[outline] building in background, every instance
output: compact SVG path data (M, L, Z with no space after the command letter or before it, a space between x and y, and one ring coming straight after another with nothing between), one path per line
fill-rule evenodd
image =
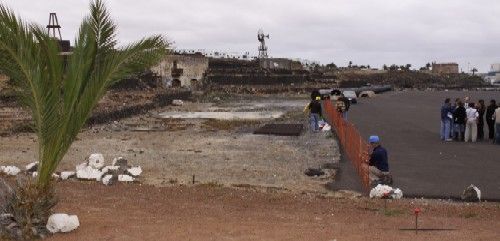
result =
M196 53L194 54L174 54L168 55L157 65L151 68L151 71L161 77L164 85L167 87L195 87L200 85L206 71L207 71L209 62L208 58L201 54Z
M432 73L437 74L458 74L459 72L459 65L456 63L433 63L432 66Z
M485 81L493 85L500 85L500 63L495 63L497 64L492 64L490 70L485 76Z

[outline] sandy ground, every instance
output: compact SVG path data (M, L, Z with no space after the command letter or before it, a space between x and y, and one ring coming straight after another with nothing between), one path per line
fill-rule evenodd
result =
M142 166L144 172L141 183L159 186L192 183L194 174L196 183L209 183L228 186L251 185L298 191L327 192L323 184L333 180L333 176L325 176L321 178L311 178L302 173L308 168L317 168L326 163L337 162L339 158L338 149L335 139L331 138L329 132L313 134L306 131L300 137L288 137L253 135L253 130L265 123L306 123L302 110L307 98L277 100L265 98L235 98L222 104L204 103L189 103L181 107L167 107L146 115L125 119L112 124L97 126L84 130L73 145L59 167L59 171L72 170L91 153L102 153L109 165L113 158L122 156L128 159L130 164ZM163 120L154 117L159 113L166 111L253 111L276 110L288 112L287 116L279 120L268 120L245 122L236 121L208 123L202 120ZM34 134L21 134L0 138L0 165L12 165L23 166L36 160L36 139ZM164 131L134 131L134 129L144 130L149 128L159 129ZM233 128L225 128L231 124Z
M79 216L81 227L70 234L58 234L48 239L56 241L89 240L125 241L130 240L250 240L431 240L496 240L500 235L500 206L496 203L487 203L466 205L439 201L413 200L389 201L387 212L383 210L383 202L379 200L322 197L309 194L271 193L223 188L204 185L193 186L159 187L121 184L111 187L93 184L66 182L57 186L61 199L56 211L74 213ZM427 231L416 234L411 231L400 231L399 229L414 228L413 210L416 206L422 209L419 219L419 227L430 229L455 229L450 231Z

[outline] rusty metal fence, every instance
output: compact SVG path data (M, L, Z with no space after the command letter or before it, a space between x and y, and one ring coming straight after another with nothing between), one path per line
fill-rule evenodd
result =
M369 161L369 154L370 146L359 133L355 126L344 119L338 111L332 100L324 100L322 103L322 113L323 117L332 127L335 131L337 135L344 152L353 164L361 180L361 182L366 191L368 191L370 187L369 174L369 169L368 165Z

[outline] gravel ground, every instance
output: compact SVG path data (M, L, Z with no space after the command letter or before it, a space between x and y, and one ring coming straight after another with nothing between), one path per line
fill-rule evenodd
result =
M188 103L181 107L167 107L150 114L126 119L112 124L97 126L82 131L61 164L59 170L72 170L91 153L102 153L109 164L113 158L120 156L126 157L131 165L139 165L144 169L142 183L160 186L191 183L194 175L196 183L209 183L213 185L259 186L296 191L327 192L324 187L325 183L333 180L334 176L327 176L320 178L311 178L302 173L308 168L317 168L326 163L337 162L339 158L336 141L326 133L312 134L306 131L300 137L288 137L253 135L253 130L265 123L307 123L301 109L307 101L307 97L275 100L267 98L245 98L241 97L226 101L222 104L204 103ZM164 111L199 111L208 109L234 111L278 110L288 112L287 116L279 120L270 120L255 122L236 121L208 123L202 120L161 120L154 117L156 113ZM23 166L36 160L36 139L34 134L21 134L13 136L0 137L0 165L12 165ZM161 131L143 131L152 127Z

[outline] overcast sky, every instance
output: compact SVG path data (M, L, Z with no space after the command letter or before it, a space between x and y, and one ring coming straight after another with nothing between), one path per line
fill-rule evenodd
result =
M469 64L476 67L482 72L488 71L491 63L500 63L500 1L495 0L356 0L156 0L107 0L107 5L119 27L119 38L121 42L126 43L151 34L162 34L175 43L174 47L182 49L204 49L212 51L247 52L257 56L258 41L256 37L257 29L261 28L272 37L268 41L269 55L276 57L300 58L319 61L324 64L333 62L340 66L346 66L350 59L355 64L380 67L384 64L411 64L415 67L420 67L431 61L442 62L458 62L462 71L467 71ZM89 0L0 0L4 4L8 5L24 19L46 25L48 21L49 12L56 12L62 29L63 38L73 40L82 17L88 13Z

